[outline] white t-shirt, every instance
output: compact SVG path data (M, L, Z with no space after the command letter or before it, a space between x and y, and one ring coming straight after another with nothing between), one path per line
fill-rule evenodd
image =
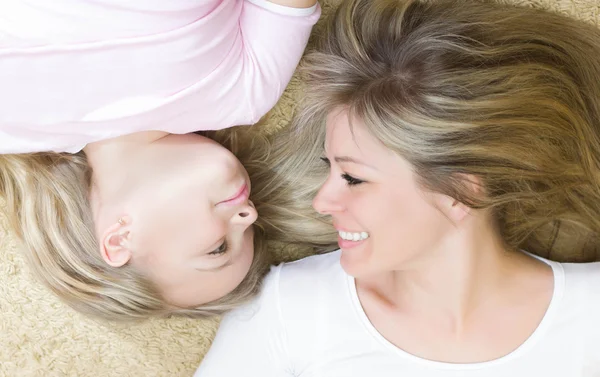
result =
M339 265L339 252L311 257L296 262L273 267L265 281L262 293L255 301L225 316L212 346L196 373L195 377L269 377L274 376L331 377L452 377L456 376L515 377L559 377L600 376L600 263L576 264L562 264L544 260L553 268L555 281L551 303L541 323L529 339L513 352L493 361L469 364L457 364L429 361L404 352L386 340L370 323L359 302L353 278L347 275Z

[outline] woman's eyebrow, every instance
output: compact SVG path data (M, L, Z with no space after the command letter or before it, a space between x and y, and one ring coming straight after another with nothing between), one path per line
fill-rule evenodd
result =
M377 170L379 170L377 168L371 165L359 160L352 157L346 156L337 156L333 159L338 163L351 163L365 166L372 169Z
M360 160L353 157L347 156L334 156L334 161L338 163L352 163L365 166L375 170L380 170L375 167ZM327 151L325 147L325 144L323 144L323 150L327 155Z

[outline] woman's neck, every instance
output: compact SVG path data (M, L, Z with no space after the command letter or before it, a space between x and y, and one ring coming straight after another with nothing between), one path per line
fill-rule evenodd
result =
M441 321L452 324L457 330L464 327L471 317L499 300L509 300L513 291L519 287L521 277L533 269L550 269L547 265L523 253L509 251L491 229L473 226L473 231L458 232L450 236L440 244L438 248L420 257L401 270L386 272L377 276L356 280L359 292L366 292L372 297L376 297L381 304L393 310L409 310L410 312L436 316Z

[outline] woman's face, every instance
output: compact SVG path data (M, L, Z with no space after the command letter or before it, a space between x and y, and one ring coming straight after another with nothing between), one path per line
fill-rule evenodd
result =
M197 135L169 135L153 143L143 153L140 160L148 164L148 170L143 170L137 182L143 182L132 201L129 213L133 213L131 224L131 264L144 273L156 284L164 298L171 304L180 307L194 307L221 298L237 287L247 274L253 259L253 224L257 217L257 212L249 200L250 182L247 172L237 158L227 149L210 139Z
M341 264L347 273L356 277L364 277L382 272L410 268L411 263L431 252L440 242L450 225L449 221L435 206L448 198L441 195L425 192L418 185L410 164L373 137L359 120L353 119L351 128L346 110L336 110L328 116L325 149L325 155L330 167L330 174L312 204L318 212L332 216L334 226L338 232L338 242L342 251Z

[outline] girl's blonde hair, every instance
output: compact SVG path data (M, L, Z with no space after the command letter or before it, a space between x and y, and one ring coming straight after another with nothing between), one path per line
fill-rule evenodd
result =
M255 225L255 256L249 272L241 284L230 294L218 300L196 308L171 309L163 299L152 282L130 264L116 269L109 266L102 260L94 229L93 217L88 198L92 173L83 152L76 154L42 153L0 156L0 192L5 198L9 224L22 243L26 258L35 273L46 286L77 311L96 318L125 321L159 316L178 315L201 317L220 314L252 298L260 287L260 282L268 270L272 259L267 249L267 233L270 240L288 242L322 248L330 246L336 240L331 228L323 219L314 217L310 205L315 184L289 186L279 176L281 169L289 169L281 154L271 153L271 141L252 130L234 130L206 133L233 151L248 170L253 186L252 199L260 216Z
M574 259L595 259L600 242L600 31L591 25L543 10L482 1L348 0L340 5L323 32L317 49L306 57L303 69L307 90L290 139L298 141L290 147L299 165L317 164L322 150L326 115L336 108L346 107L352 119L360 119L377 139L411 163L423 188L448 195L474 208L489 209L507 246L513 249L522 248L543 256L564 260L574 257L575 247L584 251ZM482 183L486 196L476 195L463 178L469 175L477 177Z

